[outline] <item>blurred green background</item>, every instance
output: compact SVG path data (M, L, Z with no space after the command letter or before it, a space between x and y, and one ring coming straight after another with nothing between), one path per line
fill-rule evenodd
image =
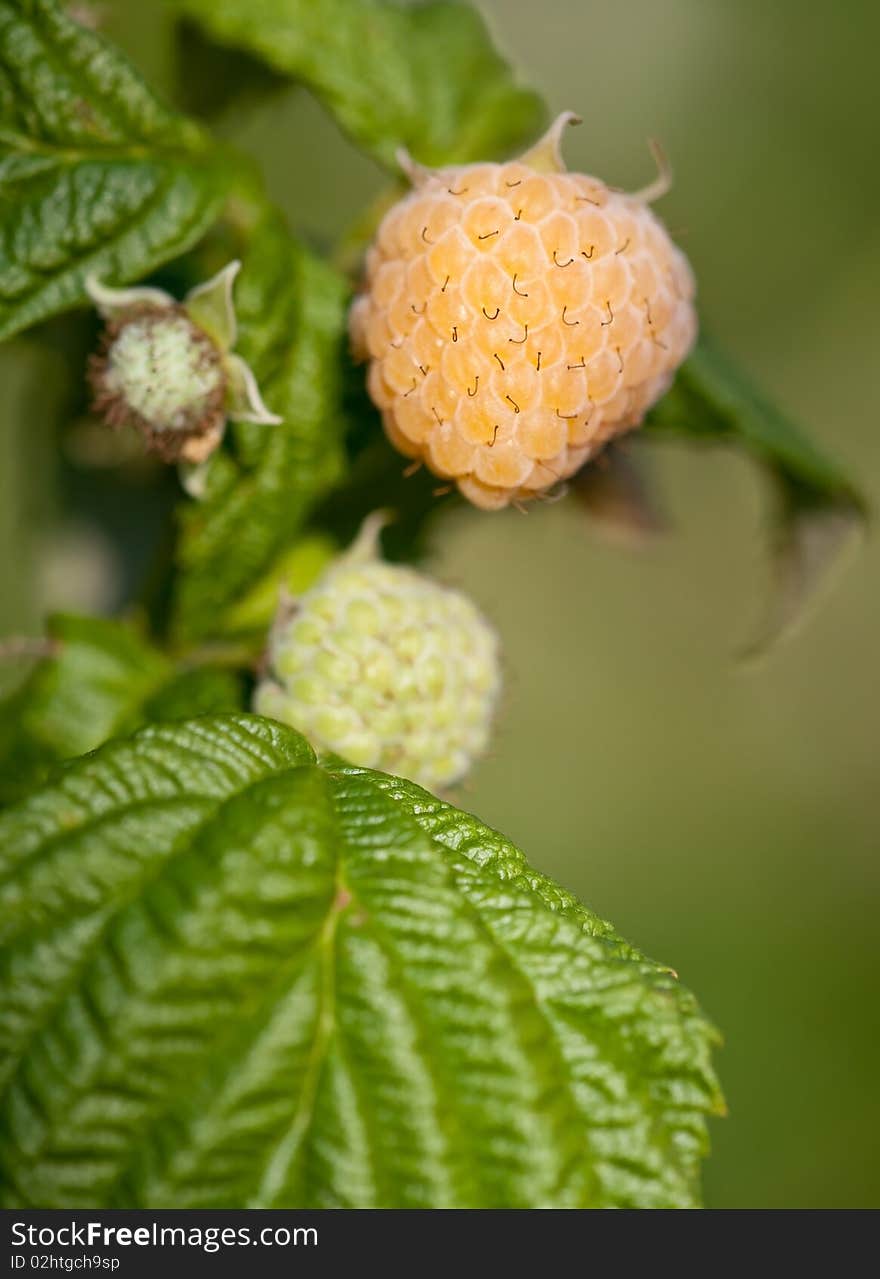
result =
M755 625L770 585L765 543L768 495L754 467L735 455L665 446L644 450L672 527L641 549L605 542L574 503L491 516L459 511L435 529L433 569L477 597L503 632L509 687L494 756L482 766L461 802L521 844L538 867L566 884L644 949L675 966L726 1036L719 1062L731 1116L715 1125L705 1181L708 1206L880 1206L880 1014L877 921L880 910L880 642L877 539L857 545L821 607L797 635L756 666L738 665L734 652ZM585 123L565 139L569 164L634 189L653 176L645 139L659 137L672 159L677 184L659 209L696 266L704 322L766 389L844 463L877 509L880 504L880 203L878 50L880 9L869 0L810 6L786 0L481 0L500 45L556 110L575 108ZM59 473L52 439L65 388L62 363L24 338L0 355L1 631L33 631L47 606L111 609L156 545L160 521L107 473L88 478L76 458ZM305 93L292 88L226 111L219 127L260 159L294 226L320 246L342 230L383 183L378 171L348 145ZM168 94L180 83L180 53L164 6L121 0L99 9L108 30Z

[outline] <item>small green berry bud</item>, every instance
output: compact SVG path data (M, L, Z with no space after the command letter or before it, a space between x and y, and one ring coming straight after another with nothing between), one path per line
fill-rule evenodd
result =
M468 598L407 567L384 563L375 556L375 524L368 523L360 539L295 606L282 605L270 636L269 669L255 691L254 710L297 727L318 747L338 753L355 764L401 775L435 790L458 782L486 749L501 682L497 635Z
M142 432L150 449L166 460L193 464L197 471L221 442L227 419L274 425L282 420L263 403L252 369L232 350L238 333L231 289L240 264L234 261L212 278L189 292L181 304L159 289L140 286L128 289L112 289L90 276L85 288L107 322L100 351L90 360L89 375L96 409L112 427L133 426ZM187 487L197 495L200 486L188 471Z
M196 462L202 452L198 441L212 441L224 424L226 379L220 351L203 330L197 327L181 308L142 306L123 313L108 324L101 352L91 361L90 376L96 408L112 426L133 425L143 432L151 449L168 461L183 457Z

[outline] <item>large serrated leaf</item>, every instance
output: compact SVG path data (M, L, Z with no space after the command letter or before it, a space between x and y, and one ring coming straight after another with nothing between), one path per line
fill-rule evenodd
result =
M698 1202L697 1165L705 1146L705 1115L721 1108L709 1055L715 1036L673 974L638 954L574 899L536 873L504 838L406 782L316 759L298 734L253 716L226 716L146 729L68 767L55 784L0 816L0 936L2 940L0 1149L6 1206L252 1206L463 1207L689 1206Z
M291 238L278 215L269 212L252 233L251 244L236 290L236 308L240 329L238 348L254 370L268 405L285 420L277 426L239 424L233 431L234 453L217 454L208 476L205 499L184 509L178 556L179 573L175 613L176 631L185 640L200 637L217 628L218 618L245 596L297 534L310 511L342 474L344 422L341 405L342 356L346 318L347 288L340 276Z
M352 139L390 167L401 145L425 163L466 162L509 149L538 131L544 109L537 95L518 86L508 66L493 48L482 18L467 4L440 2L407 7L384 0L176 0L178 9L197 20L214 38L258 54L275 69L303 81L318 95Z
M228 671L206 668L179 671L129 625L105 619L58 615L49 619L46 632L51 652L37 664L20 688L0 703L0 802L8 802L41 782L55 763L91 751L112 737L158 719L185 718L213 711L234 710L242 703L239 679Z
M865 516L864 500L839 467L754 389L732 362L712 343L703 338L679 371L672 389L650 414L647 428L650 434L684 438L698 443L725 444L743 450L765 467L777 489L778 502L774 541L778 589L765 622L750 651L760 652L800 617L805 602L832 561L844 538Z
M97 34L81 27L53 0L0 0L0 338L84 300L84 281L90 271L116 283L139 276L183 252L203 233L218 212L228 182L228 158L221 160L203 133L194 125L162 106L119 53Z

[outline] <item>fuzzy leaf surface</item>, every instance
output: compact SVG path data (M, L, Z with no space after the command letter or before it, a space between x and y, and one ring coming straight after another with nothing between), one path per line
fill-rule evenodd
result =
M84 280L90 272L113 284L137 278L187 250L213 222L227 190L228 166L198 127L165 107L150 91L120 52L99 35L78 25L55 0L0 0L0 339L85 300Z
M6 1207L464 1207L693 1206L698 1200L697 1170L705 1145L705 1116L722 1104L709 1058L715 1034L670 971L644 958L568 894L532 870L518 849L474 818L397 779L317 759L302 737L271 720L234 714L148 727L71 765L48 787L0 815L0 1061L0 1160Z
M215 455L208 474L205 498L187 505L181 516L175 622L177 634L188 641L212 633L222 616L245 598L283 552L290 547L312 509L343 474L345 461L341 391L348 294L346 284L335 271L292 238L275 212L267 212L253 233L234 295L240 333L237 349L252 367L269 408L284 419L280 425L237 424L230 432L233 448Z
M482 18L469 4L442 2L406 6L386 0L177 0L179 10L198 21L214 39L261 56L273 69L308 84L355 142L391 168L398 148L403 146L424 163L439 164L477 160L509 149L538 131L545 109L536 94L523 88L493 46Z
M47 638L53 651L32 669L24 683L0 704L0 802L8 802L41 782L57 762L87 753L114 736L155 720L193 717L204 712L238 709L242 697L238 678L225 670L202 668L180 671L131 627L119 621L58 614L47 621Z

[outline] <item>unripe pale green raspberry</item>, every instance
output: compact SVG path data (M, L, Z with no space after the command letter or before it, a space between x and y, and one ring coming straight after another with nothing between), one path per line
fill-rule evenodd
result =
M297 727L318 748L336 752L353 763L404 776L433 790L460 781L487 746L501 681L497 635L468 598L407 567L384 563L374 555L374 529L367 526L360 539L295 606L281 607L270 637L269 669L255 691L254 711Z

